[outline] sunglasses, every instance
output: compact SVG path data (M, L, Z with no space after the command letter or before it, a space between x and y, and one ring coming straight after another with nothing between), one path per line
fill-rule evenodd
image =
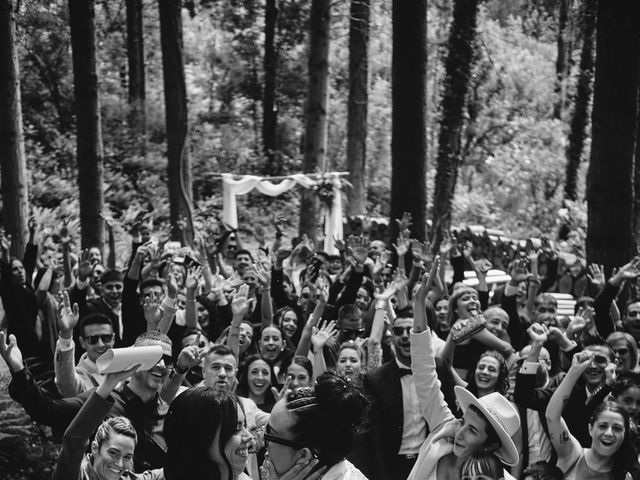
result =
M362 335L365 331L365 330L366 329L363 328L359 329L342 329L341 331L343 336L346 337L358 337Z
M407 335L411 335L410 334L412 327L394 327L393 326L392 331L395 336L401 336L406 333Z
M624 347L622 348L614 349L615 353L620 356L625 356L629 354L629 349Z
M556 309L552 307L548 308L544 307L539 307L535 310L539 313L555 313L556 311Z
M628 311L627 314L628 317L633 317L640 316L640 311Z
M113 342L114 338L114 333L110 333L112 334L91 335L82 337L91 345L97 345L101 339L103 344L108 344Z
M268 447L270 442L281 445L300 450L304 448L309 448L313 455L316 459L318 458L316 453L314 449L302 443L286 439L273 435L271 428L269 424L267 424L263 438L265 447Z

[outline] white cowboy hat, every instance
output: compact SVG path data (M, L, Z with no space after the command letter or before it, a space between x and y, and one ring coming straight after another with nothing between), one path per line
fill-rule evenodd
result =
M501 442L501 446L493 453L506 465L513 466L517 464L519 459L519 453L512 439L521 427L519 415L517 410L502 394L495 392L484 396L479 399L467 390L459 386L454 387L456 398L464 413L471 404L480 410L486 419L495 430Z

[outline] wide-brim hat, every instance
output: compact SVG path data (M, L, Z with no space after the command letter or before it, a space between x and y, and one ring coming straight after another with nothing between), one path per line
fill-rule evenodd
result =
M521 427L519 415L517 410L504 396L496 392L484 396L479 399L467 390L459 386L454 387L456 398L464 413L470 405L473 405L480 411L495 430L501 442L501 446L493 453L506 465L513 466L517 464L519 460L519 453L512 439Z

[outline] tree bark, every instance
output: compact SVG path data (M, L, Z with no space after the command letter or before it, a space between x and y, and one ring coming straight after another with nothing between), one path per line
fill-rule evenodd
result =
M309 78L306 114L305 141L303 167L304 173L313 173L318 169L325 169L327 133L327 109L329 80L330 12L331 0L312 0L310 23L310 47L308 65ZM321 225L318 197L310 189L305 189L302 193L299 229L300 235L306 234L311 238L315 238L316 228Z
M571 121L566 152L567 161L564 193L565 199L573 201L577 200L577 176L583 153L585 140L587 135L588 113L592 92L592 85L594 66L594 38L596 23L596 0L585 0L583 6L582 26L583 40L580 61L580 69L578 77L574 109Z
M5 231L12 236L11 255L22 259L24 251L27 228L28 202L28 184L22 124L19 66L16 45L15 5L13 0L0 1L0 113L0 166L2 197L2 214Z
M137 145L140 155L146 154L146 117L145 66L143 32L143 7L142 0L126 0L127 49L128 65L128 95L129 107L128 122L132 135L133 145Z
M587 232L587 255L588 263L604 264L606 273L610 274L612 267L619 266L629 261L634 251L632 234L633 222L633 167L636 132L638 89L638 59L640 55L640 3L631 0L620 2L599 1L597 7L596 59L592 121L592 148L587 180L588 225Z
M553 117L561 120L563 108L565 104L566 90L566 80L568 72L567 62L569 51L567 37L568 24L569 4L569 0L559 0L558 27L557 46L556 69L556 80L555 87L556 99L554 103Z
M173 240L182 240L180 224L182 219L186 220L187 231L183 234L189 244L193 242L192 207L193 202L191 166L187 142L188 136L187 98L184 68L181 5L181 0L159 0L160 24L164 87L168 161L168 187L170 207L170 221L173 228Z
M278 56L275 44L275 35L278 16L277 0L266 0L265 11L265 25L264 32L265 36L264 57L263 117L262 130L263 152L267 160L267 173L274 175L280 175L282 172L281 162L279 160L276 136L277 122L277 113L276 101Z
M450 32L448 53L445 65L444 92L442 102L442 111L437 160L437 168L435 184L433 218L436 249L443 236L444 232L448 232L451 225L452 204L457 180L458 169L461 162L460 154L461 148L460 142L464 119L464 112L473 58L476 33L477 0L456 0L454 4L453 17Z
M412 237L421 240L425 240L427 215L426 172L427 150L426 133L427 25L426 21L427 5L426 0L393 0L392 9L393 48L392 53L392 146L391 217L400 219L405 211L413 216ZM397 236L397 231L392 231L392 237ZM392 221L392 228L397 228Z
M347 214L352 216L365 214L367 194L366 183L366 153L367 131L368 101L368 56L370 9L370 0L351 0L350 9L349 66L349 85L347 139L347 168L350 174L349 179L352 186L348 191Z
M71 34L72 56L75 100L77 158L82 248L99 247L102 251L103 243L103 222L100 216L104 207L103 188L103 151L99 100L98 79L96 67L96 38L94 0L69 0L69 19Z

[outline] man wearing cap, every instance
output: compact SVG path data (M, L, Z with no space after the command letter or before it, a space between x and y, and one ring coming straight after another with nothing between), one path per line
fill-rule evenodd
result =
M496 392L486 395L479 399L462 387L455 386L456 399L463 413L462 419L458 420L452 413L444 399L436 372L435 361L431 344L431 332L427 325L426 311L419 307L428 292L428 273L423 279L422 284L415 297L413 330L411 334L411 361L416 390L422 414L430 428L430 432L420 448L419 455L407 480L459 479L460 468L464 460L479 452L492 452L505 465L515 466L519 460L519 453L512 439L520 429L520 419L516 408L503 396ZM514 478L505 471L504 478L508 480Z

